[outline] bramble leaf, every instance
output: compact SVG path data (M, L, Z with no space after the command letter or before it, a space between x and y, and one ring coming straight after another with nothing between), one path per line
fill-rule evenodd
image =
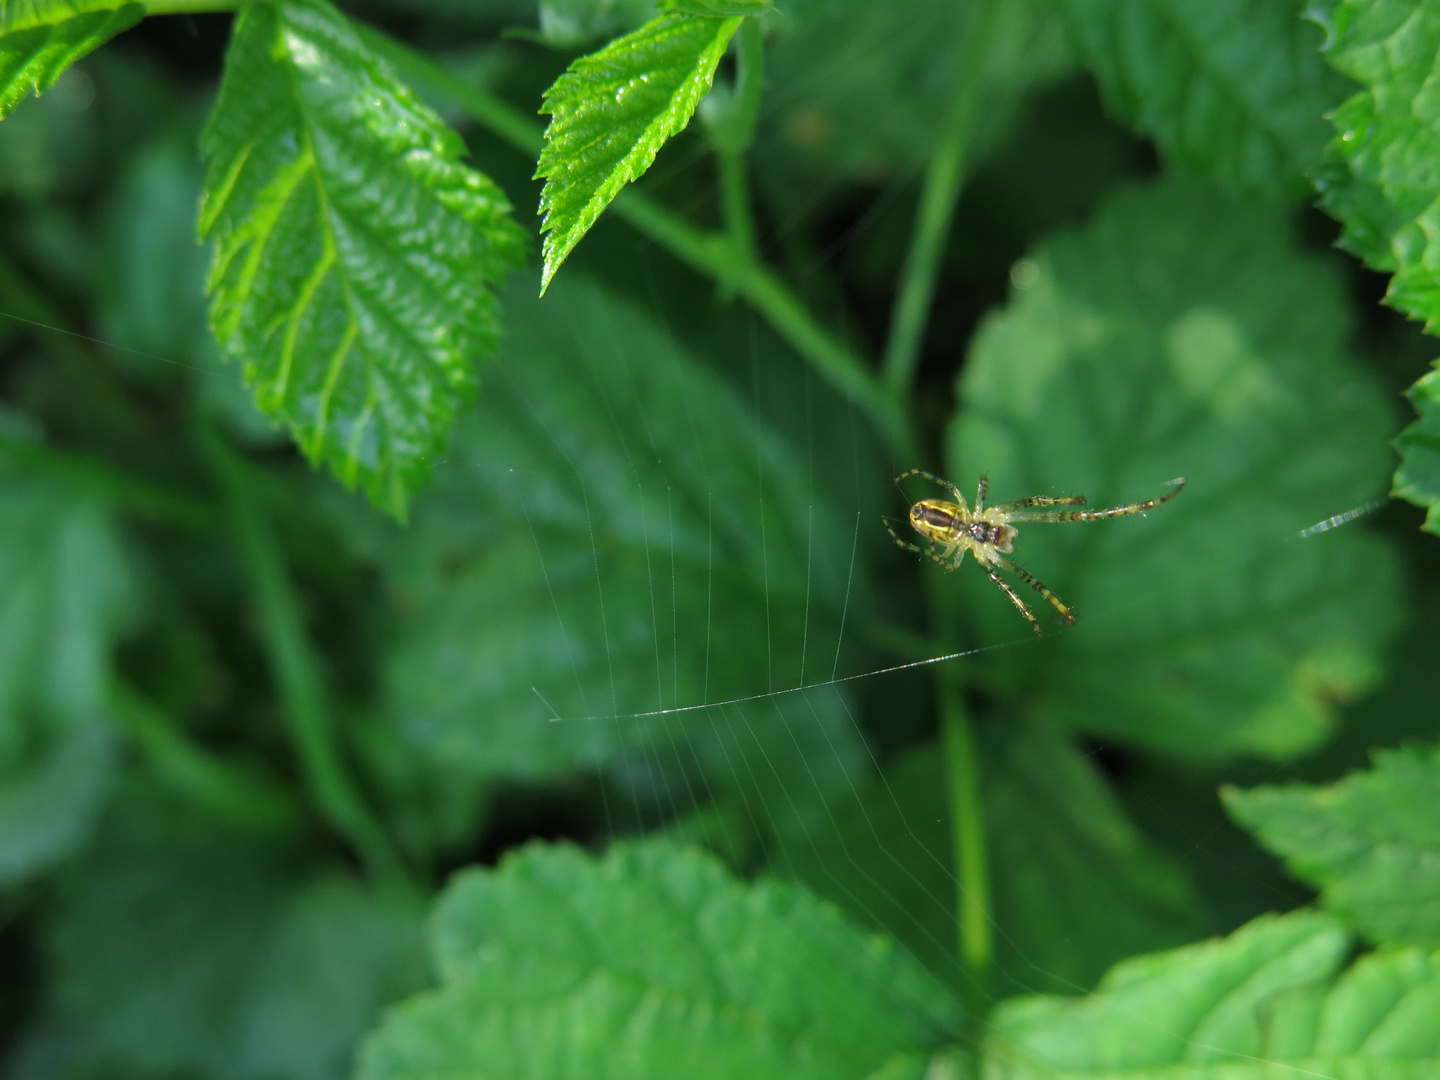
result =
M1263 845L1283 858L1296 875L1321 889L1325 905L1357 926L1368 937L1379 944L1440 947L1440 753L1432 749L1378 751L1372 770L1355 773L1328 788L1297 784L1225 791L1226 806L1237 821L1257 833Z
M1403 430L1394 443L1401 454L1401 461L1395 472L1393 494L1428 509L1423 529L1440 535L1440 372L1432 372L1416 382L1407 393L1420 417Z
M68 854L87 834L112 775L113 742L104 707L112 647L139 597L120 540L100 505L45 484L0 474L0 886L17 883Z
M1337 706L1375 683L1381 652L1403 611L1390 544L1358 524L1304 538L1301 529L1378 497L1390 467L1385 441L1395 423L1385 394L1344 349L1351 332L1343 283L1333 262L1297 250L1286 214L1181 183L1120 192L1083 229L1058 235L1036 252L1009 307L982 325L959 383L961 408L949 436L949 476L967 486L988 471L992 504L1034 495L1087 495L1093 508L1163 496L1172 477L1188 476L1185 492L1150 514L1106 521L1021 525L1014 558L1074 608L1079 624L1035 649L1008 650L992 659L1052 722L1204 760L1239 754L1291 756L1326 737ZM953 577L990 641L1012 640L1029 632L1008 601L976 566L964 566ZM1046 601L1019 584L1044 624L1053 625Z
M517 263L524 242L504 195L493 182L459 162L464 147L458 137L361 43L342 15L323 0L248 4L239 17L215 111L201 139L208 172L199 228L215 242L210 278L212 330L228 355L242 362L261 409L289 427L311 462L324 462L348 486L361 485L373 503L400 519L446 443L458 407L475 387L475 362L494 347L499 328L494 289Z
M0 5L0 120L9 114L20 102L33 93L36 97L50 89L70 65L144 17L145 5L116 0L34 0L24 3L11 0Z
M1191 942L1207 928L1199 903L1181 868L1138 831L1096 769L1069 739L1045 725L1006 716L977 726L995 930L995 968L1004 992L1091 988L1109 966L1136 953ZM851 911L853 916L896 937L946 981L964 978L955 956L956 884L951 871L953 848L943 766L937 747L927 746L907 754L854 798L832 808L833 828L820 827L781 852L773 868L795 873L814 890Z
M1323 117L1345 97L1346 82L1327 69L1318 52L1322 36L1316 27L1302 20L1300 5L1292 0L1060 0L1079 51L1099 81L1111 109L1139 130L1155 138L1169 162L1240 192L1300 199L1311 191L1311 175L1321 163L1328 132Z
M1365 87L1333 113L1338 136L1331 145L1332 166L1320 176L1321 206L1344 224L1340 244L1376 269L1393 273L1385 301L1434 333L1440 328L1440 250L1434 235L1440 216L1440 179L1432 165L1440 151L1440 117L1431 88L1440 72L1440 4L1432 0L1326 0L1314 10L1329 35L1325 55L1332 65ZM1432 375L1421 379L1409 393L1421 417L1396 440L1402 459L1395 475L1395 494L1429 509L1425 529L1440 532L1435 506L1440 502L1440 472L1437 468L1437 379Z
M864 580L849 571L854 529L838 522L795 454L729 387L685 352L650 318L580 276L538 301L513 288L507 298L508 330L488 393L461 419L447 463L405 530L385 525L375 542L399 616L383 680L382 722L433 777L455 777L472 791L485 781L551 778L575 770L622 770L664 800L689 800L687 774L770 805L770 822L822 811L822 800L847 789L865 754L837 690L667 716L656 713L811 683L833 672L848 590L852 611L864 593ZM792 778L808 766L815 781L796 789Z
M1123 1076L1156 1080L1192 1080L1199 1077L1258 1080L1279 1076L1369 1077L1399 1080L1433 1075L1440 1066L1440 955L1411 950L1374 953L1341 970L1351 942L1339 922L1314 912L1260 917L1228 937L1169 952L1136 958L1115 967L1090 997L1019 998L1002 1003L995 1012L986 1047L985 1080L1069 1080Z
M1328 31L1324 54L1331 65L1364 87L1335 111L1332 120L1338 136L1331 144L1331 166L1320 176L1321 206L1344 224L1340 244L1378 270L1394 272L1386 301L1433 330L1440 315L1440 279L1434 266L1440 251L1431 234L1440 199L1440 184L1431 165L1440 149L1440 114L1427 90L1440 70L1440 5L1433 0L1323 0L1312 13Z
M684 14L666 14L589 55L577 59L546 93L541 111L551 116L535 178L545 178L540 207L545 235L542 295L565 258L622 188L647 170L664 142L686 126L713 79L715 70L741 18L716 19Z
M619 845L598 860L570 846L531 846L506 858L498 870L473 870L456 877L440 901L432 940L443 986L397 1008L361 1049L358 1080L396 1080L437 1076L557 1078L576 1075L824 1080L878 1076L919 1080L941 1042L953 1033L959 1009L947 990L890 941L861 933L828 906L796 886L767 881L747 886L699 852L655 842Z

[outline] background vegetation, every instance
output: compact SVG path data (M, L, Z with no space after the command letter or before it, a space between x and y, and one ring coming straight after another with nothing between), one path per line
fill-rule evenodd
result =
M1430 665L1438 647L1440 386L1421 327L1437 319L1440 3L1385 0L1051 0L882 3L736 0L254 0L0 0L0 1061L13 1078L846 1077L1417 1077L1440 1075L1440 753ZM1076 608L1080 622L1037 639L977 567L950 574L895 547L881 525L935 488L889 478L921 466L969 486L988 472L994 499L1085 493L1094 506L1154 497L1183 474L1185 494L1145 518L1023 530L1016 556Z

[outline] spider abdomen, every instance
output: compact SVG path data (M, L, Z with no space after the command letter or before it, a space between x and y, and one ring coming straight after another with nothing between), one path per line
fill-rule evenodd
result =
M950 546L959 545L979 553L981 549L992 547L999 552L1012 552L1016 530L988 511L982 511L978 517L967 508L944 500L935 499L918 501L910 508L911 527L934 543Z

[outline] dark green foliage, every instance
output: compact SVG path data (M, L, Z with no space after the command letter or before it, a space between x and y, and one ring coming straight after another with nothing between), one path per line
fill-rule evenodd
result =
M145 791L129 791L89 852L69 872L46 944L55 974L43 1022L22 1053L21 1075L37 1079L98 1071L121 1076L197 1074L225 1078L333 1080L349 1075L352 1046L386 1003L426 983L419 908L415 902L376 894L346 873L306 873L300 853L194 817L186 808Z
M296 0L281 5L253 4L239 18L220 96L201 143L208 170L199 230L214 240L211 325L225 352L242 363L262 411L287 424L311 461L326 463L347 486L362 486L373 503L403 520L411 497L445 444L458 407L474 387L476 361L492 349L499 330L492 290L517 263L523 243L504 194L489 179L457 162L464 147L432 111L360 44L353 31L325 0Z
M0 886L12 886L69 854L84 839L105 794L113 764L113 744L105 714L111 650L138 597L126 554L102 505L7 470L0 474Z
M999 983L1011 992L1062 991L1091 987L1110 965L1133 954L1193 940L1208 925L1182 869L1152 846L1127 818L1095 768L1067 738L1041 725L996 716L979 734L985 789L987 841L993 861ZM791 844L774 863L776 870L794 874L859 917L889 929L943 978L959 977L952 932L957 884L949 867L953 837L946 818L942 762L936 747L923 747L902 759L852 801L837 810L837 829L817 845Z
M812 819L824 801L845 790L863 755L838 692L662 717L629 715L748 696L762 678L778 689L828 677L835 663L841 610L865 596L864 578L847 572L851 536L809 485L797 456L733 392L641 313L579 276L538 302L518 287L507 299L508 330L489 393L457 432L448 460L405 533L382 539L387 579L406 612L384 673L384 722L431 773L476 783L507 778L551 778L582 768L659 760L670 784L698 769L705 783L769 801L773 820ZM786 799L787 778L808 761L815 781ZM726 496L746 489L758 472L764 489L742 499Z
M403 1080L750 1077L880 1080L1422 1080L1440 1074L1440 770L1431 660L1440 644L1440 576L1411 502L1440 513L1435 348L1376 301L1387 273L1395 308L1431 320L1436 3L1153 0L465 0L252 0L220 13L214 0L0 0L0 1078L7 1080ZM1070 627L1020 581L1046 632L1040 641L972 557L950 569L905 550L910 504L950 489L896 475L919 467L1005 500L1084 494L1096 508L1183 492L1147 514L1082 524L1017 522L1014 557L1075 609ZM1309 202L1316 194L1343 225L1342 252Z

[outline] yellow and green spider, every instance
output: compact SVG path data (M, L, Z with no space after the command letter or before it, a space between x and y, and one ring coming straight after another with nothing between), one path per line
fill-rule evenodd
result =
M985 507L989 477L980 477L973 511L969 508L957 485L921 469L912 469L895 478L897 483L911 476L922 476L949 490L955 500L927 499L914 503L909 510L909 524L930 543L927 549L902 540L886 520L885 527L899 547L927 556L948 571L958 567L967 551L972 552L982 567L1030 623L1037 636L1042 636L1041 628L1031 609L997 573L1001 569L1031 586L1053 605L1065 625L1074 625L1075 615L1050 589L1006 556L1013 552L1017 523L1055 523L1096 520L1145 512L1173 499L1186 486L1184 476L1171 481L1175 489L1156 499L1102 509L1075 511L1038 510L1034 507L1085 505L1086 496L1036 497Z

